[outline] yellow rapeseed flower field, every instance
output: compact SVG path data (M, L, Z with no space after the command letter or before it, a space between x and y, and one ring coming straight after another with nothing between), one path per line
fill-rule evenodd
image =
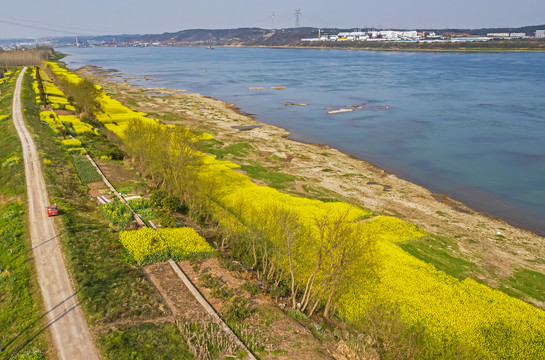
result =
M211 256L215 251L194 229L187 227L182 228L168 228L155 230L148 228L130 231L122 231L120 234L120 239L123 245L139 265L148 264L169 259L179 260L197 257Z

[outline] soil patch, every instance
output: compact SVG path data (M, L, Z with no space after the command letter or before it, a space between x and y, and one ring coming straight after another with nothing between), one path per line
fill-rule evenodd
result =
M172 314L175 319L180 319L186 322L192 322L209 321L209 316L203 308L172 269L168 263L164 262L163 263L155 264L145 267L144 270L146 274L161 294Z
M126 168L123 164L111 161L95 160L95 161L110 182L114 182L135 181L135 182L140 181L140 177L132 170Z

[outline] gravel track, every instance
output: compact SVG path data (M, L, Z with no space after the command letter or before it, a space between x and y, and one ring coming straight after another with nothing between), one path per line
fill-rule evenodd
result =
M16 84L13 103L13 120L22 144L24 160L28 203L28 216L36 271L44 302L44 306L46 313L44 327L50 329L52 337L59 359L68 359L72 360L85 359L101 359L95 347L85 319L82 313L77 295L71 284L52 219L47 216L47 206L49 202L45 184L41 170L38 152L31 136L26 128L22 118L20 94L23 76L26 70L26 66L20 74Z

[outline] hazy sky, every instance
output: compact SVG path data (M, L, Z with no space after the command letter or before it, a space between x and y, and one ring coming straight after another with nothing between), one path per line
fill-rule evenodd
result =
M0 11L0 38L76 35L137 34L172 32L186 29L201 28L219 29L224 28L251 27L273 28L272 15L274 11L274 28L295 27L295 9L301 9L300 26L357 28L370 26L380 28L474 28L503 26L512 27L545 24L545 0L418 0L372 0L347 0L343 1L323 0L193 0L46 0L2 0Z

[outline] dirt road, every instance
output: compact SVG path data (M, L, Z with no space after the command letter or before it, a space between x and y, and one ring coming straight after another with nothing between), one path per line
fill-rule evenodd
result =
M52 221L47 215L48 198L36 147L23 122L20 97L22 81L25 67L17 80L13 103L13 119L22 144L24 160L28 202L28 213L34 258L39 283L43 297L47 320L46 325L50 330L59 359L100 359L95 347L88 327L81 310L77 296L72 287Z

